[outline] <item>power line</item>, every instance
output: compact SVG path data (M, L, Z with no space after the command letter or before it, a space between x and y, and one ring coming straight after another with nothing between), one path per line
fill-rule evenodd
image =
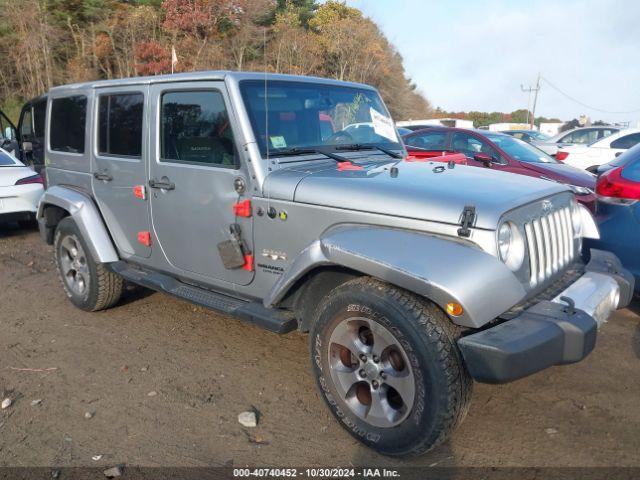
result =
M594 107L583 102L568 94L559 88L551 82L545 77L539 77L543 80L551 87L559 93L567 98L580 105L586 108L603 113L612 114L628 114L640 112L640 109L631 110L627 111L611 111Z

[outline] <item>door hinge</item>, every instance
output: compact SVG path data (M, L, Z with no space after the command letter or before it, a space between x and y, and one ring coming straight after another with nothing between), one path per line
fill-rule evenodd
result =
M252 217L252 209L251 200L247 199L239 202L233 205L233 211L236 217Z
M151 247L151 235L149 231L139 231L137 235L137 239L139 243L147 247Z
M473 226L476 219L476 213L475 206L471 205L466 205L463 209L460 219L460 223L461 227L457 231L458 235L462 237L469 237L471 234L470 226L471 228Z
M133 187L133 193L135 197L139 199L146 200L146 187L143 185L137 185Z

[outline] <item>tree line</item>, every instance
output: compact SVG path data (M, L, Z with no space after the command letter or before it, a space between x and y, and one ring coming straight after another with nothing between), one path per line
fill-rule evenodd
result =
M433 118L455 118L473 120L475 128L484 127L496 123L514 123L529 124L532 113L526 109L519 109L509 113L501 112L484 112L480 111L458 112L448 112L437 107L433 112ZM536 116L533 123L538 126L542 123L560 123L563 121L557 118L550 118L542 116Z
M172 68L172 50L176 52L177 62L173 66L176 72L204 70L248 70L320 76L371 84L378 88L395 119L426 118L431 112L430 104L406 75L400 54L388 41L374 22L364 16L361 11L338 0L330 0L320 5L314 0L0 0L0 48L3 60L0 64L0 104L14 119L23 100L40 95L55 85L94 80L170 73Z

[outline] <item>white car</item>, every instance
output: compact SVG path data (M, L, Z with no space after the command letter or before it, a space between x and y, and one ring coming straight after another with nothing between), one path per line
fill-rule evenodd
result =
M622 130L622 127L608 126L600 126L580 127L562 132L548 140L551 143L555 143L559 146L576 145L574 144L586 145L590 144L616 133Z
M592 172L596 171L597 167L612 160L619 155L640 142L640 129L625 129L606 137L598 140L588 145L572 145L561 147L556 155L556 159L572 166Z
M9 221L28 222L33 220L38 207L38 203L44 191L43 178L29 167L26 166L5 150L0 148L0 222Z

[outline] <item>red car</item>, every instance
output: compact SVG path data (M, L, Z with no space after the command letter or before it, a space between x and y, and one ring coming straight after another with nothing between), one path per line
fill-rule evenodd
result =
M482 130L475 130L447 127L433 127L404 135L403 139L410 156L438 161L443 154L458 153L465 155L464 164L536 177L569 185L576 195L576 199L593 211L595 207L595 192L596 177L590 173L559 162L533 146L514 137L500 133Z

